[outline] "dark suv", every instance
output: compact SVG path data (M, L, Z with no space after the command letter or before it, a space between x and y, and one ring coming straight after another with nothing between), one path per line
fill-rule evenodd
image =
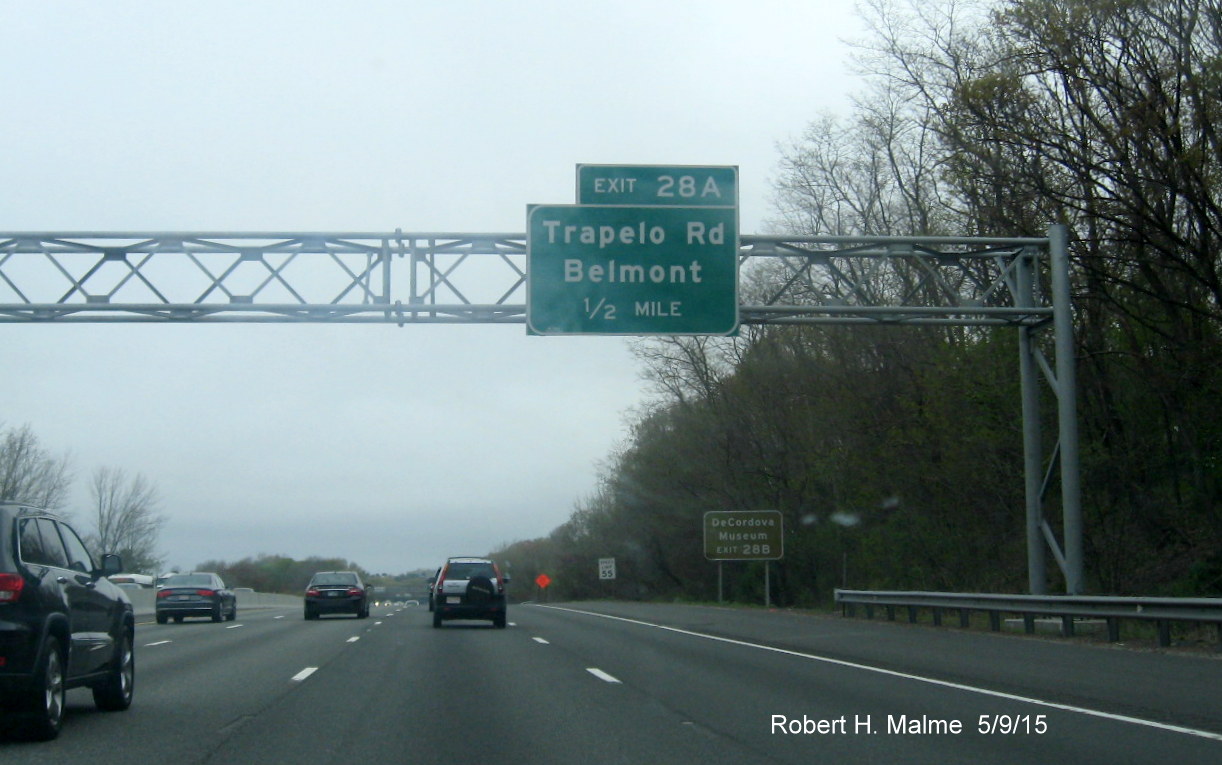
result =
M317 619L321 613L351 612L358 618L367 618L369 614L368 592L359 575L351 571L316 572L307 586L304 601L304 618L308 620Z
M103 555L99 566L70 525L52 513L21 503L0 501L0 709L25 718L17 727L35 739L49 740L60 734L67 688L91 687L96 706L103 710L125 710L131 705L134 686L134 610L124 591L104 577L124 570L119 556Z
M507 604L505 585L509 580L508 575L503 577L494 561L488 559L468 557L449 558L441 568L432 587L433 611L433 627L441 627L444 620L459 619L489 619L498 628L506 628Z

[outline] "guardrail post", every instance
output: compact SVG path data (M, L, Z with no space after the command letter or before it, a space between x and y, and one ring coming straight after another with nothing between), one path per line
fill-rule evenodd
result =
M1075 633L1074 628L1073 616L1061 616L1062 626L1062 635L1065 637L1073 637Z
M1023 616L1024 628L1025 634L1034 634L1035 630L1035 617L1031 614L1024 614Z

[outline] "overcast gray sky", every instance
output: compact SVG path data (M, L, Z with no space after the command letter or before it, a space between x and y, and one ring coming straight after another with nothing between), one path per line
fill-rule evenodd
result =
M846 41L862 36L849 0L542 2L112 1L1 0L0 231L523 232L528 204L572 203L577 163L738 165L741 233L761 233L781 144L797 136L823 111L843 111L852 90ZM397 573L550 533L595 486L600 462L625 441L632 410L649 396L623 337L528 337L523 326L0 324L0 425L29 425L49 450L70 453L77 478L72 510L85 516L89 474L103 465L143 474L158 486L167 520L161 546L169 564L182 567L263 554L342 556L372 571Z

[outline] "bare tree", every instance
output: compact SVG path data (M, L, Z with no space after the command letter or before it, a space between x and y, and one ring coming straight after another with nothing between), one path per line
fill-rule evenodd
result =
M37 437L27 424L18 428L0 429L0 499L27 502L44 508L57 509L63 506L70 484L69 459L67 455L53 456L41 446Z
M104 467L94 471L91 493L94 501L95 535L90 539L98 551L113 552L122 555L127 570L155 572L164 561L155 554L160 532L166 518L159 511L160 500L156 487L141 474L129 477L124 470Z

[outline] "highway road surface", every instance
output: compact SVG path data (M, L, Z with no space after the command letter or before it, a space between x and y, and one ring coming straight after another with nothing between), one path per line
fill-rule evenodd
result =
M10 718L0 739L0 763L242 764L439 763L736 763L1222 763L1222 660L1032 638L753 609L600 602L510 605L509 628L499 630L484 622L451 622L434 630L428 610L418 606L377 607L370 618L332 617L306 623L298 609L274 608L240 613L237 623L199 621L157 626L147 617L138 626L136 702L126 713L95 711L88 690L71 690L64 730L55 742L24 742Z

